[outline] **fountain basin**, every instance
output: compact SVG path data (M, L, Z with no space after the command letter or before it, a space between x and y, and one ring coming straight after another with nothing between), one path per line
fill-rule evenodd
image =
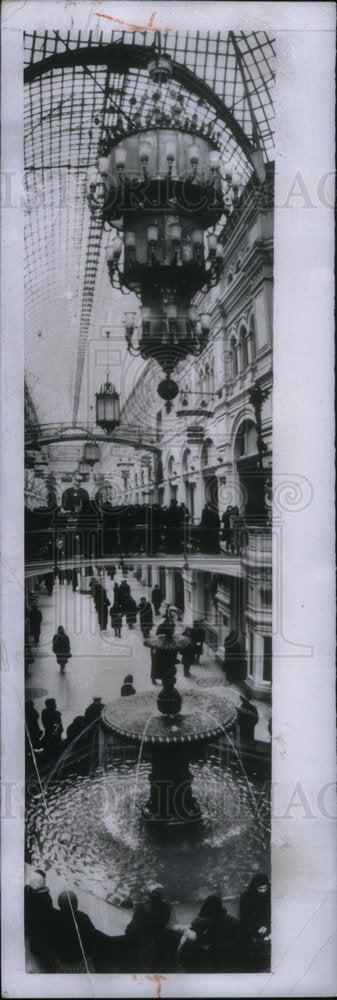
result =
M106 728L131 742L147 745L164 745L173 747L178 744L201 744L225 734L235 722L236 710L232 704L223 698L219 699L214 696L193 691L185 692L181 712L177 715L163 716L158 709L155 692L147 692L124 699L119 699L107 705L102 712L102 724Z
M199 804L192 791L193 776L190 770L190 762L193 746L202 745L226 733L233 725L236 715L235 707L224 699L218 700L213 695L202 695L198 692L191 691L185 695L181 712L163 715L160 705L161 694L157 699L151 691L111 703L102 712L102 726L126 740L140 744L141 750L146 745L151 754L152 768L149 778L150 786L150 797L141 805L143 818L148 823L158 825L180 826L200 821L202 813ZM171 695L168 686L164 695L164 703L169 704L173 693L181 700L179 694L173 686L174 678L172 678ZM166 685L171 679L166 671Z

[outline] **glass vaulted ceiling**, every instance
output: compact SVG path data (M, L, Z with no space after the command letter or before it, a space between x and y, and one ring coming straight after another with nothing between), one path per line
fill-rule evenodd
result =
M26 262L26 287L25 296L27 381L41 422L87 420L89 396L83 389L90 384L89 345L111 316L121 335L124 304L109 285L104 252L111 235L97 219L91 219L85 196L85 184L88 168L96 165L99 145L121 119L126 129L140 103L144 112L156 87L150 81L140 49L153 45L154 34L147 32L102 32L99 36L52 32L41 35L35 32L24 37L26 83L24 117L26 196L25 216ZM181 100L186 118L197 112L199 125L213 123L225 159L234 161L236 173L245 181L252 169L241 142L220 114L216 99L220 99L242 130L242 139L260 143L266 160L273 159L273 115L274 43L264 32L245 34L170 33L160 35L161 50L170 55L178 67L172 78L162 89L165 110L169 111L175 100ZM126 46L134 47L136 65L132 65L132 51L126 66L109 55L111 42L123 53ZM78 63L78 52L88 47L93 50L91 59L84 64ZM119 387L125 396L134 382L127 377ZM199 81L208 86L215 96L215 102L200 89ZM195 75L196 83L191 88L191 78L181 73L183 67ZM89 393L97 390L98 385L91 386Z

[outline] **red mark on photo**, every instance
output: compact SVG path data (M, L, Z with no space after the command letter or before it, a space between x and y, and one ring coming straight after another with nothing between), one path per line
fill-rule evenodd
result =
M157 12L152 13L147 24L141 26L126 22L119 19L115 17L97 12L95 12L96 16L102 17L109 20L125 26L134 31L156 31L167 32L173 29L166 27L159 28L153 26L153 22Z
M167 981L168 977L164 975L158 974L151 975L146 975L146 977L149 981L157 983L157 996L158 1000L162 997L162 981ZM139 979L142 981L144 978L144 976L139 976L135 974L131 977L135 980Z

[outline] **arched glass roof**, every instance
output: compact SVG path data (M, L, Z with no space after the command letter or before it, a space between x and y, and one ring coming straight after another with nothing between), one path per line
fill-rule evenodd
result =
M90 379L90 344L100 338L102 329L114 317L120 352L124 352L119 295L110 288L104 257L109 235L99 220L91 218L85 196L85 182L88 169L97 164L98 151L108 136L121 126L127 130L138 109L144 114L156 88L150 84L146 64L154 37L152 32L116 32L94 35L48 32L40 36L36 31L25 35L25 101L24 120L26 188L26 282L25 303L27 336L26 361L28 384L41 421L87 419L87 394L84 390L85 383L93 394L99 386ZM180 102L187 120L197 113L199 127L213 130L225 160L231 159L243 183L253 172L248 152L258 143L266 160L273 159L273 88L275 55L273 40L262 31L245 34L162 33L156 40L173 61L173 76L162 89L162 106L168 114L176 101ZM125 378L124 396L133 384Z

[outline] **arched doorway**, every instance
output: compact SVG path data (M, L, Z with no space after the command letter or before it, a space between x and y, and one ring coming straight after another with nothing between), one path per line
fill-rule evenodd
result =
M242 422L237 433L235 443L234 454L241 487L245 498L244 507L244 516L247 523L255 523L260 521L263 507L264 487L264 475L259 466L259 461L257 449L257 436L256 427L253 421L248 419Z
M201 457L201 467L204 486L204 503L211 503L213 508L218 511L219 502L218 501L218 480L213 471L216 463L214 451L214 442L209 438L202 444Z

